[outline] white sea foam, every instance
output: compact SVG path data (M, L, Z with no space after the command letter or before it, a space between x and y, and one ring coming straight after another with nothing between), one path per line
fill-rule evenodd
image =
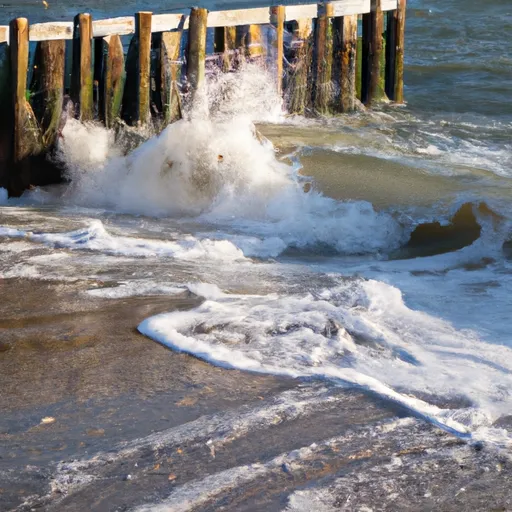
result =
M496 418L512 410L512 350L506 347L486 344L474 332L457 330L448 323L424 313L409 309L404 303L399 290L381 282L370 280L348 280L339 286L308 295L280 295L250 296L222 294L190 311L165 314L150 318L139 326L140 332L176 350L184 351L223 367L297 377L314 377L347 382L367 389L414 410L446 428L462 433L468 433L480 427L489 427ZM442 409L426 402L429 395L444 399L468 399L473 406L462 411Z
M116 150L112 133L95 126L84 125L72 120L67 123L58 157L65 163L71 183L63 199L68 203L109 208L118 211L156 216L195 217L199 222L229 233L221 236L228 239L243 251L246 256L276 257L288 247L309 248L316 246L328 246L340 252L350 254L385 251L399 246L407 238L407 232L391 215L375 211L371 204L363 201L338 202L312 190L305 194L301 181L297 176L297 166L289 166L279 161L270 142L262 139L256 131L252 121L263 118L278 118L279 103L271 81L262 71L251 67L241 73L224 75L210 84L206 112L200 109L193 110L186 118L169 126L157 137L152 138L126 157Z
M113 235L108 232L101 221L96 220L90 221L87 227L70 232L56 233L34 233L12 228L0 227L0 236L15 238L25 238L30 241L42 243L51 247L75 250L88 250L118 256L139 257L157 257L183 259L199 259L204 258L231 261L245 259L242 251L228 241L224 240L197 239L191 235L184 236L177 241L149 239Z

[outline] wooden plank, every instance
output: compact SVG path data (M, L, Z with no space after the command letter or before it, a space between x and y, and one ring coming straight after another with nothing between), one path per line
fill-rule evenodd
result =
M278 94L281 94L283 89L283 71L284 49L284 38L285 8L284 6L275 6L270 8L270 20L272 25L275 29L275 36L273 41L274 51L274 57L276 84Z
M206 58L206 47L207 25L208 11L203 8L192 8L189 21L188 43L187 56L187 78L191 87L193 97L201 90L204 85L205 78Z
M92 49L92 19L90 14L80 14L75 17L73 43L73 58L71 88L71 98L75 106L75 112L80 120L85 121L92 121L94 116L93 93Z
M124 51L120 36L114 35L103 38L101 42L102 50L102 71L99 82L99 114L105 125L109 129L113 127L120 116L124 87L125 78L124 57Z
M30 31L29 33L30 41L39 41L71 39L73 38L73 22L55 22L51 23L39 23L30 26Z
M132 15L131 17L121 17L103 20L93 21L93 38L102 38L111 35L127 35L135 33L135 19Z
M334 12L334 7L331 2L330 3L318 4L318 13L315 31L315 70L313 96L313 104L316 111L323 114L329 113L332 101L332 74L333 40L332 19Z
M269 9L265 7L266 8L257 8L240 10L218 11L210 12L208 18L208 27L222 27L248 25L259 24L268 24L270 20Z
M385 11L391 11L396 10L399 2L399 0L382 0L382 10Z
M308 5L304 5L286 6L285 17L285 21L291 21L298 20L303 18L308 19L312 19L317 17L317 4L312 4Z
M9 43L9 26L0 26L0 43Z
M33 106L34 112L41 126L44 149L51 149L57 139L62 114L64 91L65 57L66 42L62 40L39 41L35 54L33 78L31 89L34 93Z
M152 31L153 33L170 31L179 29L184 30L188 29L188 25L189 21L187 16L183 14L162 14L160 15L153 15L152 24Z
M333 14L335 17L358 14L363 14L371 11L371 7L370 0L345 0L343 1L333 2Z
M138 118L137 120L139 124L146 124L150 119L150 100L151 78L151 36L152 12L138 12L135 16L136 37L138 44L138 66L137 70L138 80Z
M257 24L266 24L270 22L268 8L251 8L253 9L219 11L209 12L208 27L224 27ZM71 40L73 36L73 22L51 22L34 24L30 28L30 41L55 40L64 39ZM127 35L135 33L135 20L132 16L93 21L93 37L105 37L111 35ZM182 24L183 29L188 29L188 17L182 14L167 14L153 15L151 32L155 33L175 30ZM342 0L332 3L334 7L334 16L369 13L371 9L371 0ZM285 21L291 21L306 18L312 19L317 17L317 4L306 4L304 5L294 5L286 7ZM399 0L382 0L382 11L396 10ZM9 41L9 26L0 26L0 43ZM181 23L184 17L186 22Z

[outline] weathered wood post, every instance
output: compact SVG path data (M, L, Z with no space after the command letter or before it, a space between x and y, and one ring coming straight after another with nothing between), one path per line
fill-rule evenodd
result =
M398 6L395 17L396 27L396 40L395 63L394 94L393 100L397 103L404 103L404 83L403 79L404 75L404 58L405 36L406 3L406 0L398 0Z
M382 0L371 0L371 13L363 15L363 90L362 94L364 103L369 105L385 98L385 90L382 69L383 55L383 42L384 20L381 3Z
M12 159L15 167L9 188L12 195L20 195L30 183L30 171L27 160L30 156L39 154L42 150L42 140L37 121L27 98L27 77L29 58L29 25L27 19L19 18L10 22L10 55L11 59L13 119L14 123L13 130L13 144Z
M335 36L336 50L335 54L337 60L335 69L338 74L337 81L339 85L339 94L338 109L345 113L355 111L356 95L356 78L358 37L357 33L358 23L358 15L346 15L334 18L333 25Z
M78 117L82 121L91 121L94 117L93 94L92 46L92 18L90 14L80 14L75 17L74 23L73 40L73 56L71 90L71 98L75 106L75 111Z
M223 71L229 71L232 67L235 60L234 57L234 52L236 48L236 27L216 27L214 31L214 51L217 53L222 53L223 65Z
M10 46L6 43L0 43L0 186L7 188L13 147L12 137L13 127L13 116L14 110L12 104L11 84L12 80L10 52Z
M205 80L206 58L206 49L207 21L208 13L207 9L194 7L191 11L189 22L188 47L187 52L187 78L191 86L193 98L203 87Z
M137 122L142 125L146 124L150 119L150 101L151 79L151 45L152 23L152 12L138 12L135 16L135 35L138 45L137 76L137 92L138 115Z
M385 39L386 43L385 52L385 91L387 96L390 100L394 100L396 61L396 10L386 12L386 24Z
M181 100L178 86L178 82L181 66L179 60L182 36L182 29L175 31L155 34L154 39L154 44L159 50L159 57L157 63L157 68L155 74L155 85L154 102L162 117L162 129L171 123L182 118L181 105Z
M294 59L286 74L286 93L289 112L303 115L311 105L311 72L313 47L311 35L312 29L312 20L303 18L294 21L292 24L294 35L297 39L295 48L293 54Z
M276 85L278 94L282 94L283 86L283 71L284 49L284 34L285 12L285 6L274 6L270 8L270 23L275 29L275 37L273 40L275 62L273 63L275 66Z
M45 149L51 148L56 141L62 113L64 90L65 60L65 51L66 45L65 40L39 41L36 51L32 84L31 88L34 92L33 109L41 127L43 144Z
M260 25L249 25L246 43L246 47L247 55L250 60L263 56L265 53L265 49L262 43L262 31Z
M332 3L328 2L318 4L318 12L315 30L315 67L313 96L314 94L313 104L316 111L323 114L329 113L331 106L333 89L332 84L333 40L332 19L334 12L334 7Z
M102 53L102 70L99 82L99 115L108 129L112 128L115 124L116 120L120 117L122 101L124 89L125 75L123 46L119 35L105 36L101 41Z

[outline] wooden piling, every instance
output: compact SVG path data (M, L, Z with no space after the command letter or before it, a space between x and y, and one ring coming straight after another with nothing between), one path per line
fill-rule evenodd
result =
M397 103L404 103L404 58L405 36L406 3L406 0L398 0L398 7L396 11L395 21L396 25L395 31L396 31L395 69L394 86L394 93L393 100Z
M384 20L381 3L381 0L371 0L371 13L363 15L363 94L363 102L368 105L378 102L385 98L384 75L382 65L384 60L383 45Z
M138 84L138 92L137 96L138 102L138 118L137 120L139 124L146 124L150 118L150 100L151 78L151 44L152 22L152 12L138 12L135 16L135 36L138 42L138 66L137 70Z
M122 102L122 117L125 122L132 126L141 126L147 124L150 120L151 64L151 43L152 13L148 12L138 12L135 16L135 33L130 42L125 66L126 74L124 92Z
M261 57L265 54L265 49L262 43L262 32L261 25L249 25L248 30L248 36L246 42L246 47L247 57L251 60Z
M169 124L182 118L180 93L178 87L178 81L181 69L181 65L178 60L180 56L182 30L155 34L154 44L158 51L157 68L155 74L155 84L154 103L161 116L161 128L163 129Z
M288 23L288 30L292 30L296 39L294 47L290 53L289 58L293 59L286 73L286 91L287 109L289 113L304 115L311 106L311 99L312 65L313 47L311 34L312 30L312 20L304 18Z
M346 16L334 18L333 27L336 46L335 58L337 62L335 68L338 75L335 79L339 85L339 93L338 110L344 113L355 111L356 95L356 77L358 36L357 32L358 24L358 15L348 15Z
M34 113L27 99L27 80L29 57L29 25L26 18L17 18L10 23L10 48L12 79L12 87L14 114L14 141L12 157L15 164L21 162L30 156L40 153L42 149L42 141L40 131Z
M283 71L284 49L284 36L285 10L285 6L274 6L270 8L270 20L271 24L275 29L275 36L273 40L274 51L273 55L275 68L276 84L278 94L282 94L283 86Z
M81 121L92 121L94 116L93 95L92 45L92 18L90 14L79 14L74 18L73 39L73 58L72 71L71 98L75 106L75 112Z
M203 88L205 80L206 58L206 49L207 21L208 13L207 9L201 8L192 8L189 23L188 45L187 54L187 78L191 87L193 96Z
M13 145L12 140L13 118L13 114L11 86L12 78L11 69L10 48L7 43L0 43L0 186L4 188L8 188L8 176L12 154Z
M333 40L332 19L334 12L334 7L332 3L323 3L318 5L318 13L315 30L315 71L313 95L314 96L313 103L315 109L318 113L325 114L329 113L331 109L332 95L333 88L332 86Z
M33 108L41 128L43 145L46 150L50 149L55 144L59 129L62 113L64 90L65 58L66 45L64 40L55 40L53 41L42 41L38 43L35 56L33 77L31 89L34 93Z
M229 71L233 66L235 61L234 52L236 48L236 27L216 27L214 33L214 51L217 53L222 53L223 65L223 71Z
M101 41L102 53L102 71L99 80L99 116L107 128L112 128L120 117L125 79L124 52L120 36L116 35L103 37Z

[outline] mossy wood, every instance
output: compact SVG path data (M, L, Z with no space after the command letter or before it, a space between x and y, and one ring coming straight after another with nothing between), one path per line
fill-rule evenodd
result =
M318 4L318 16L316 21L315 34L314 78L313 103L315 111L321 114L327 114L331 112L333 88L332 79L333 49L333 34L332 19L334 12L334 6L330 3Z
M102 70L99 81L99 114L104 123L107 128L112 128L120 117L124 89L125 77L125 67L123 46L119 36L113 35L101 39L102 57Z
M40 153L43 148L42 136L35 116L27 97L27 80L29 57L29 28L28 21L22 17L12 21L10 25L10 49L12 80L12 98L14 127L14 140L12 157L15 164L22 162L29 157Z
M179 61L181 47L182 31L174 31L155 34L153 43L158 55L155 76L155 90L153 96L153 101L161 121L161 128L165 128L169 124L182 118L181 101L178 86L178 82L180 77L181 65Z
M94 117L93 88L92 51L92 18L90 14L80 14L75 17L73 33L73 60L72 67L71 98L75 106L75 111L78 117L82 121L91 121Z
M214 30L214 49L215 53L222 53L222 68L225 73L234 67L236 61L234 52L236 49L236 37L237 27L216 27Z
M273 64L275 67L276 85L278 94L282 94L283 88L283 72L284 50L284 26L286 15L286 11L284 6L274 6L270 8L270 21L275 30L275 36L273 39L273 55L275 60Z
M148 123L150 119L150 102L151 80L151 48L152 12L138 12L135 16L135 37L138 42L137 77L137 124L144 125Z
M406 0L398 0L398 7L396 11L395 21L396 25L395 32L396 30L395 63L394 94L393 100L397 103L404 103L404 57L405 35L406 2Z
M349 15L335 18L334 19L333 26L335 34L334 38L335 42L335 66L333 66L337 75L336 80L339 90L339 96L337 100L336 110L346 113L355 111L356 95L357 46L358 46L357 30L358 26L358 19L357 15Z
M66 42L62 40L53 40L51 41L41 41L37 45L34 63L34 69L31 90L34 94L32 102L33 109L42 131L42 141L45 149L51 149L56 142L62 114L64 91L65 59Z

